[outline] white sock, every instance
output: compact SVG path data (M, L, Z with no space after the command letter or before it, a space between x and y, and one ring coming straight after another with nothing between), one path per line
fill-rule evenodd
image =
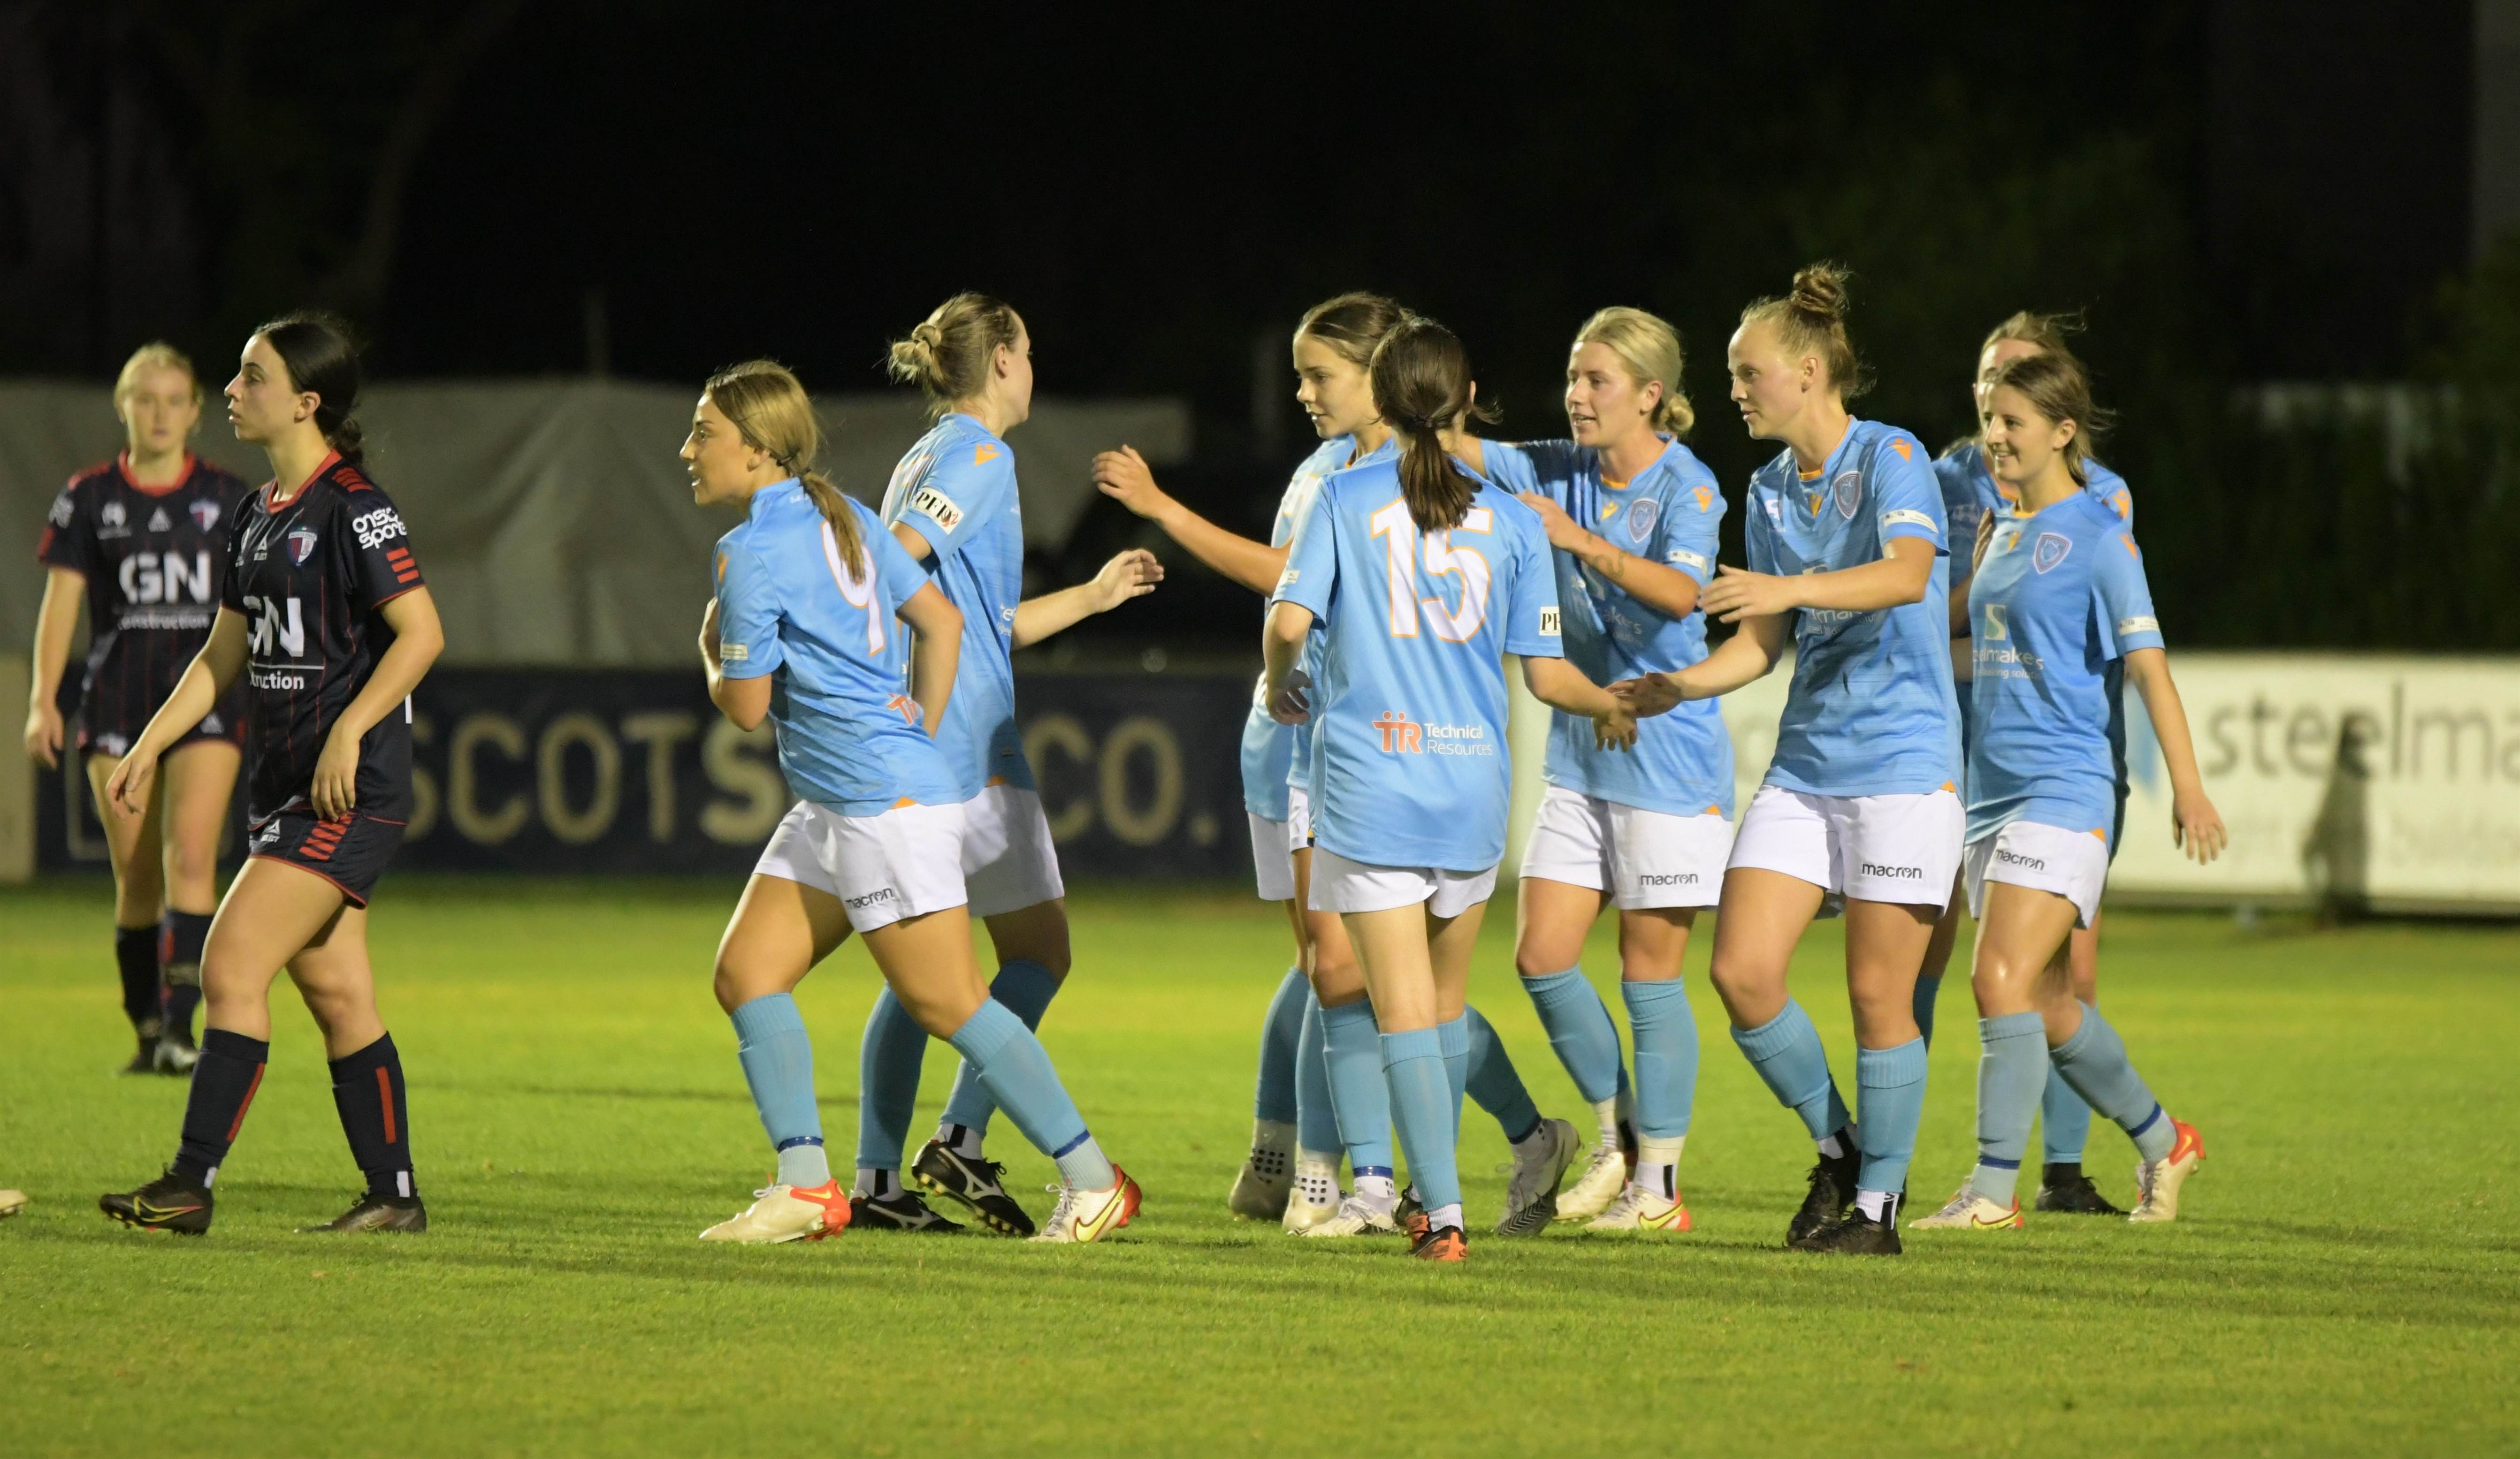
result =
M1267 1180L1276 1181L1287 1178L1290 1154L1296 1145L1296 1127L1288 1123L1256 1119L1248 1162L1254 1173Z
M1299 1151L1292 1182L1307 1203L1317 1206L1334 1206L1340 1198L1337 1177L1339 1156L1308 1151Z
M1448 1228L1462 1229L1462 1207L1459 1202L1428 1210L1427 1215L1430 1230Z
M899 1188L897 1172L877 1170L873 1168L859 1167L856 1171L851 1193L855 1196L880 1198L894 1194Z
M1605 1150L1616 1149L1619 1144L1618 1127L1619 1117L1619 1100L1615 1097L1595 1102L1593 1107L1598 1132L1598 1147Z
M1865 1217L1877 1223L1890 1219L1890 1209L1897 1196L1895 1192L1868 1190L1859 1190L1855 1204Z
M1839 1133L1832 1133L1816 1141L1817 1148L1822 1156L1833 1159L1842 1158L1849 1153L1853 1142L1857 1137L1857 1127L1851 1122L1842 1129L1845 1139L1841 1139Z
M1398 1201L1398 1193L1394 1179L1389 1176L1358 1176L1355 1182L1354 1195L1386 1216L1395 1209Z

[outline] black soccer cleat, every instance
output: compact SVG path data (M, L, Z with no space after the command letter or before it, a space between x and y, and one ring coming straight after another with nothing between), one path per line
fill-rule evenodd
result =
M214 1203L210 1190L178 1176L170 1167L158 1177L130 1192L105 1194L98 1203L105 1216L135 1228L195 1236L205 1234L211 1224Z
M2106 1199L2078 1165L2051 1165L2047 1167L2043 1182L2036 1195L2035 1209L2042 1212L2117 1216L2127 1214Z
M1849 1132L1841 1131L1838 1136L1845 1153L1838 1157L1821 1156L1810 1172L1807 1196L1788 1226L1787 1246L1799 1246L1804 1239L1847 1214L1856 1192L1861 1160Z
M418 1197L404 1198L366 1193L359 1197L343 1215L329 1222L297 1228L298 1234L380 1233L421 1233L428 1229L425 1205Z
M1001 1233L1028 1238L1036 1232L1035 1222L1006 1191L1002 1182L1005 1167L1000 1163L966 1158L939 1141L929 1140L922 1149L913 1167L912 1175L931 1193L947 1197L968 1208L982 1224Z
M964 1232L965 1226L943 1216L930 1208L915 1191L902 1187L882 1196L854 1195L850 1198L852 1228L863 1230L881 1230L934 1234L952 1234Z
M1897 1226L1897 1203L1893 1202L1883 1220L1875 1221L1865 1216L1860 1210L1849 1209L1839 1219L1831 1221L1792 1244L1791 1249L1806 1252L1865 1256L1900 1256L1903 1249Z
M129 1062L118 1071L123 1076L145 1076L163 1072L188 1073L189 1069L178 1071L167 1070L161 1065L159 1054L161 1039L157 1031L138 1035L137 1050Z

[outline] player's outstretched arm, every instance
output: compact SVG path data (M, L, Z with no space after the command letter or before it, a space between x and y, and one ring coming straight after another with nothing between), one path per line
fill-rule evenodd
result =
M1635 714L1621 697L1597 685L1563 658L1525 656L1521 659L1524 682L1534 696L1557 710L1591 717L1596 725L1597 747L1625 749L1633 745L1636 735Z
M924 730L933 738L950 698L959 663L959 650L964 625L963 615L932 582L922 586L901 604L898 616L914 630L911 657L911 694L922 710Z
M47 769L57 768L66 730L58 705L59 686L68 662L69 644L76 626L85 577L75 569L52 565L48 570L46 590L40 605L33 645L32 674L24 742L29 756Z
M1927 595L1938 553L1933 542L1920 536L1893 537L1882 558L1860 566L1828 572L1789 576L1753 572L1725 563L1699 598L1708 613L1730 623L1805 607L1848 611L1870 611L1917 602Z
M1551 548L1569 553L1634 598L1672 617L1684 617L1697 606L1701 593L1695 580L1677 568L1627 553L1578 523L1552 498L1544 493L1521 493L1517 498L1540 514Z
M1132 598L1151 593L1164 576L1164 568L1151 553L1139 548L1117 553L1088 582L1022 602L1016 608L1011 646L1024 648L1094 615L1107 611Z
M209 636L175 686L109 778L106 799L129 814L143 814L148 809L157 762L164 750L213 710L219 697L242 670L247 658L248 630L243 614L223 606L215 617Z
M2140 692L2165 760L2173 792L2173 841L2200 864L2212 862L2228 845L2228 829L2204 790L2183 704L2169 671L2165 650L2154 647L2137 649L2125 655L2126 677Z
M1789 622L1782 613L1747 618L1740 623L1740 630L1699 663L1674 674L1655 673L1610 685L1640 718L1667 712L1683 701L1717 697L1744 686L1771 672L1780 657Z
M346 818L356 807L356 778L362 738L369 730L399 709L444 648L443 630L428 590L424 585L387 599L376 610L395 636L361 690L333 725L315 770L309 797L317 814L328 819Z
M1288 550L1268 546L1216 525L1168 495L1155 480L1148 465L1134 448L1124 445L1116 451L1102 452L1094 459L1093 475L1098 487L1139 516L1153 522L1213 571L1256 593L1269 594L1282 571Z

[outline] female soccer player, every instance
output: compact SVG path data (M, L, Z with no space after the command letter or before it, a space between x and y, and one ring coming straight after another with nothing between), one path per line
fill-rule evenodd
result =
M964 870L971 914L983 919L1000 964L990 995L1033 1030L1069 970L1069 939L1056 852L1014 719L1012 652L1154 589L1163 571L1150 553L1132 551L1115 555L1091 582L1020 602L1023 542L1013 456L1003 437L1028 418L1033 378L1028 332L1011 306L967 292L948 300L891 348L891 375L922 388L938 420L895 466L881 515L900 545L921 561L964 619L953 698L935 733L965 802ZM916 1099L926 1033L889 987L877 999L862 1044L857 1215L874 1224L902 1229L943 1229L945 1223L899 1184L898 1173ZM1002 1186L1003 1167L984 1158L982 1140L995 1100L967 1056L935 1136L922 1150L914 1172L924 1186L967 1206L993 1230L1031 1236L1035 1224Z
M1256 689L1244 731L1241 764L1261 896L1286 904L1300 958L1264 1021L1253 1146L1228 1199L1233 1210L1253 1218L1280 1218L1289 1232L1331 1237L1398 1231L1388 1106L1365 982L1337 913L1309 908L1311 728L1278 724ZM1348 292L1308 310L1292 338L1298 398L1324 443L1300 467L1283 494L1269 546L1218 528L1163 493L1141 457L1127 447L1097 457L1096 475L1103 491L1159 525L1211 567L1266 595L1282 575L1291 538L1328 473L1393 453L1392 434L1373 405L1369 368L1373 347L1408 316L1398 304L1377 294ZM1515 1153L1516 1186L1552 1191L1567 1160L1547 1158L1565 1145L1558 1122L1545 1122L1485 1019L1469 1008L1471 1047L1467 1093L1501 1122ZM1357 1191L1342 1198L1336 1174L1343 1148L1356 1176ZM1318 670L1319 640L1307 640L1305 671ZM1292 1138L1293 1179L1285 1172Z
M1590 1228L1682 1233L1690 1227L1675 1174L1693 1106L1698 1036L1679 974L1697 909L1714 906L1732 842L1732 766L1730 740L1715 702L1704 699L1640 724L1633 754L1598 749L1589 719L1561 711L1552 717L1545 794L1521 864L1517 967L1567 1071L1596 1109L1601 1139L1582 1179L1553 1203L1559 1219L1590 1218ZM1488 475L1538 512L1552 550L1568 660L1602 684L1684 669L1707 657L1699 594L1713 572L1724 499L1713 475L1681 441L1695 420L1682 387L1682 341L1668 323L1640 309L1605 308L1584 323L1568 355L1565 401L1572 440L1483 446ZM1637 1040L1636 1172L1630 1177L1620 1132L1621 1059L1616 1029L1579 965L1588 931L1605 905L1618 906L1622 992Z
M1920 1116L1927 1063L1912 1016L1913 978L1953 885L1960 849L1957 710L1950 685L1943 506L1924 452L1911 433L1850 416L1845 403L1869 384L1846 332L1846 273L1824 262L1797 272L1789 295L1751 304L1728 346L1731 392L1753 438L1782 441L1786 449L1752 475L1745 536L1750 571L1725 566L1699 597L1705 611L1742 629L1696 666L1633 682L1626 692L1643 714L1734 690L1770 671L1792 632L1797 659L1771 770L1741 820L1726 872L1711 970L1739 1046L1782 1103L1801 1114L1820 1153L1787 1241L1802 1250L1897 1255L1896 1215ZM1785 990L1790 952L1814 916L1843 909L1847 973L1859 1050L1860 1121L1849 1121L1814 1025Z
M2044 1211L2115 1216L2123 1214L2099 1192L2081 1167L2092 1112L2060 1076L2051 1074L2043 1099L2040 1123L2046 1160L2035 1204ZM1964 549L1975 541L1978 525L1990 516L2010 515L2016 508L2014 492L1992 473L1981 438L1971 437L1937 459L1934 469L1943 492L1951 540ZM2050 352L2072 357L2065 336L2082 327L2079 317L2023 312L2000 322L1983 342L1972 388L1972 414L1983 416L1994 372L2014 359ZM1931 1043L1935 1000L1958 935L1961 900L1956 895L1938 925L1916 984L1915 1014L1922 1036ZM1956 682L1964 758L1968 749L1971 661L1967 646L1967 572L1956 557L1951 595ZM2073 931L2070 959L2075 996L2085 1002L2095 1002L2098 920ZM2094 459L2086 457L2087 491L2131 525L2133 498L2124 480ZM2127 787L2122 710L2111 715L2108 733L2115 761L2118 813L2110 844L2112 859L2118 846ZM2123 703L2123 672L2115 663L2106 672L2111 705Z
M2182 1186L2206 1153L2194 1127L2168 1116L2130 1064L2122 1040L2092 1004L2075 998L2066 963L2070 932L2095 922L2120 811L2108 726L2113 714L2107 666L2121 662L2144 699L2173 785L2173 840L2200 863L2213 862L2228 840L2224 823L2202 788L2185 713L2170 675L2139 554L2126 522L2091 491L2086 450L2100 421L2081 367L2061 349L2014 358L1992 373L1983 416L1985 456L2016 508L1984 531L1969 597L1974 665L1965 887L1979 924L1972 977L1983 1041L1978 1089L1979 1162L1958 1195L1917 1228L2012 1229L2022 1224L2015 1185L2034 1112L2052 1069L2089 1104L2124 1127L2138 1149L2137 1222L2175 1220Z
M1264 635L1269 704L1284 724L1315 718L1312 906L1340 913L1370 988L1391 1109L1424 1212L1411 1254L1455 1262L1466 1254L1455 1148L1469 1041L1464 1009L1468 958L1502 855L1508 785L1503 653L1520 653L1531 690L1552 706L1595 716L1604 736L1631 741L1635 729L1618 700L1564 663L1544 533L1535 514L1448 456L1443 435L1472 408L1472 378L1461 341L1437 324L1413 318L1389 332L1372 356L1372 400L1401 449L1329 477L1296 534ZM1327 630L1318 687L1301 669L1305 642L1317 622Z
M961 646L962 615L870 512L810 468L821 439L810 399L793 375L771 361L732 366L706 382L682 454L700 505L743 505L747 519L719 542L715 590L699 637L711 700L741 729L775 723L783 774L803 796L774 833L722 940L715 966L715 995L737 1029L740 1058L780 1170L747 1210L701 1232L701 1240L769 1243L827 1238L850 1224L851 1198L829 1169L814 1093L811 1046L791 991L853 931L862 937L895 998L929 1035L950 1040L1031 1140L1058 1163L1063 1182L1057 1214L1039 1241L1092 1241L1128 1222L1139 1207L1139 1186L1101 1153L1034 1036L1011 1010L989 997L972 951L962 865L965 812L958 778L931 737L948 712ZM918 635L905 653L895 617Z
M114 954L138 1049L124 1073L188 1074L198 1056L191 1020L201 997L201 955L215 905L217 844L240 766L241 690L228 693L165 752L161 788L138 814L118 814L105 791L109 775L205 642L215 615L229 534L247 487L241 479L193 456L187 448L201 417L201 389L190 359L163 342L136 350L120 372L112 399L127 435L123 454L74 476L55 503L36 553L49 574L38 618L25 743L30 756L49 769L59 765L66 733L59 692L83 592L92 638L79 694L81 726L76 743L105 832L115 884Z
M292 313L255 331L224 394L238 438L263 446L274 479L244 502L233 529L219 613L203 647L108 780L109 796L128 815L147 806L161 757L206 717L241 674L247 685L250 858L228 890L209 931L202 967L208 1013L175 1159L159 1178L100 1200L106 1214L130 1225L201 1235L213 1218L212 1184L244 1121L268 1060L270 983L286 967L324 1037L338 1112L367 1187L345 1214L312 1231L425 1231L428 1216L414 1182L405 1083L398 1052L378 1012L365 933L369 897L400 840L412 802L409 694L444 646L440 625L399 512L366 474L360 427L352 418L362 375L342 327L322 316Z

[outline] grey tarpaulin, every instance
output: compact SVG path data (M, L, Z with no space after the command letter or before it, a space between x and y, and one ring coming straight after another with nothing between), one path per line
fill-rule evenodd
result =
M707 587L708 550L733 515L695 508L677 457L697 389L612 381L557 379L376 384L360 405L374 472L408 521L448 633L449 665L674 666L690 660ZM0 382L0 644L21 652L30 641L42 575L31 556L46 508L71 471L112 455L122 439L105 388L86 383ZM1173 399L1101 401L1042 399L1010 443L1018 459L1027 545L1060 547L1093 498L1091 455L1126 441L1159 464L1187 457L1191 433L1187 406ZM821 464L846 489L871 504L878 500L895 461L927 425L921 400L906 392L818 398L827 437ZM212 396L195 449L254 482L269 474L260 453L235 442Z

